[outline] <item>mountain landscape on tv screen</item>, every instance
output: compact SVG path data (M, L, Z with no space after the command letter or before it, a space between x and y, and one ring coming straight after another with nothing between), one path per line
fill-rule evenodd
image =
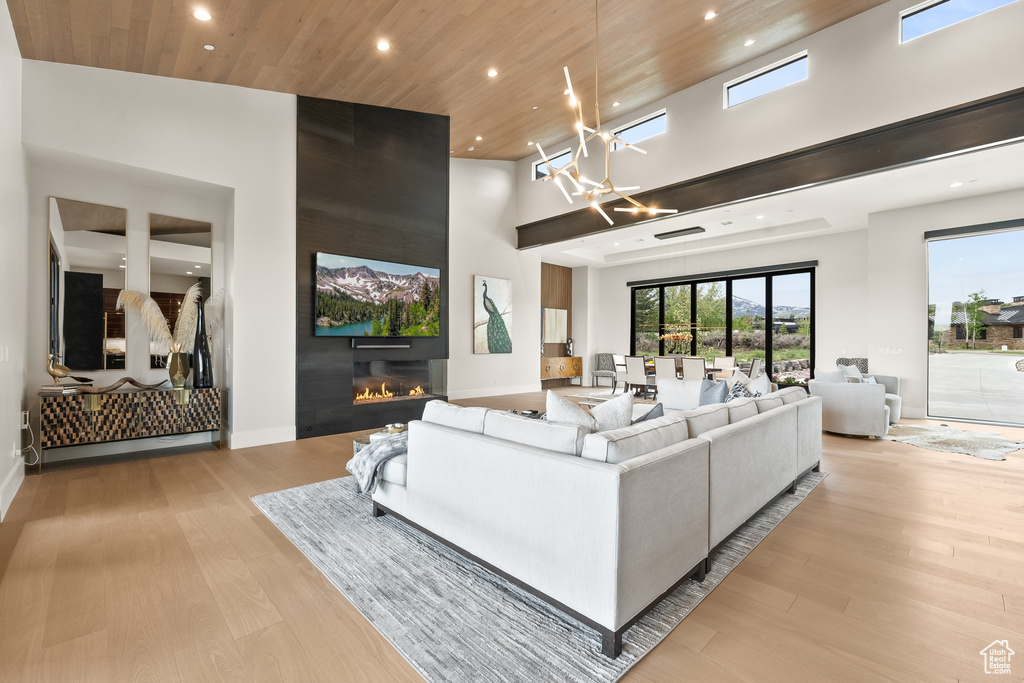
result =
M422 272L399 274L373 269L365 265L337 268L331 268L318 264L316 268L316 334L323 336L439 336L440 277Z

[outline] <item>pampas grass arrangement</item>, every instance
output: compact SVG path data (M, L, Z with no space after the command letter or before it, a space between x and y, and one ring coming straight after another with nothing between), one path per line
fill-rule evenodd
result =
M166 318L156 302L149 295L133 290L123 290L119 293L116 306L117 310L130 310L138 313L149 334L151 340L169 348L172 353L183 352L189 353L193 350L198 312L198 300L201 294L201 285L197 282L187 290L181 304L173 333L170 329Z

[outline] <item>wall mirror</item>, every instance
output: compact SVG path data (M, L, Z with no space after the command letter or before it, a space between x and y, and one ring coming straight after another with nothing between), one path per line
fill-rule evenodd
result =
M567 309L542 308L543 318L543 324L542 339L543 343L566 343L567 339Z
M198 281L202 284L202 293L204 301L208 300L211 294L212 244L212 223L151 213L149 217L150 241L150 296L157 302L168 321L170 329L174 329L180 305L185 292ZM155 342L150 342L150 367L155 368L165 367L168 348L163 348Z
M50 196L49 217L50 241L50 279L49 352L73 370L124 369L126 360L125 325L123 312L116 311L116 301L119 291L125 287L127 213L125 209Z

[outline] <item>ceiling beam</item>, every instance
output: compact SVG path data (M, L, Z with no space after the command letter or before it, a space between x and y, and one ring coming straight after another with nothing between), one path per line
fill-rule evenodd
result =
M929 161L942 156L966 152L981 147L1024 140L1024 88L1011 91L883 126L634 195L643 205L675 207L680 215L723 205ZM523 249L566 241L664 218L644 219L641 215L618 213L616 226L611 226L596 212L588 208L517 226L517 247ZM628 206L624 200L602 203L605 210Z

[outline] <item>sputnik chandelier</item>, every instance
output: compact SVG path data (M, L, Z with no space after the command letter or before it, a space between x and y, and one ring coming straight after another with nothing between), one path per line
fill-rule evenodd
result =
M552 181L561 191L569 203L574 204L572 196L579 196L599 213L611 226L615 223L599 203L602 198L613 194L627 201L631 206L614 208L618 212L637 213L645 212L653 216L659 214L675 214L678 210L649 207L622 192L638 190L639 186L616 187L610 179L610 154L614 145L647 155L646 151L602 129L600 117L598 81L599 53L599 39L598 0L595 1L595 127L585 126L582 102L576 97L567 66L563 67L567 87L565 91L575 116L575 126L581 143L570 161L562 167L555 167L538 142L536 146L547 169L544 181ZM585 177L579 169L580 156L589 157L587 143L598 137L604 143L604 180L596 182ZM575 191L570 194L561 179L566 178Z

